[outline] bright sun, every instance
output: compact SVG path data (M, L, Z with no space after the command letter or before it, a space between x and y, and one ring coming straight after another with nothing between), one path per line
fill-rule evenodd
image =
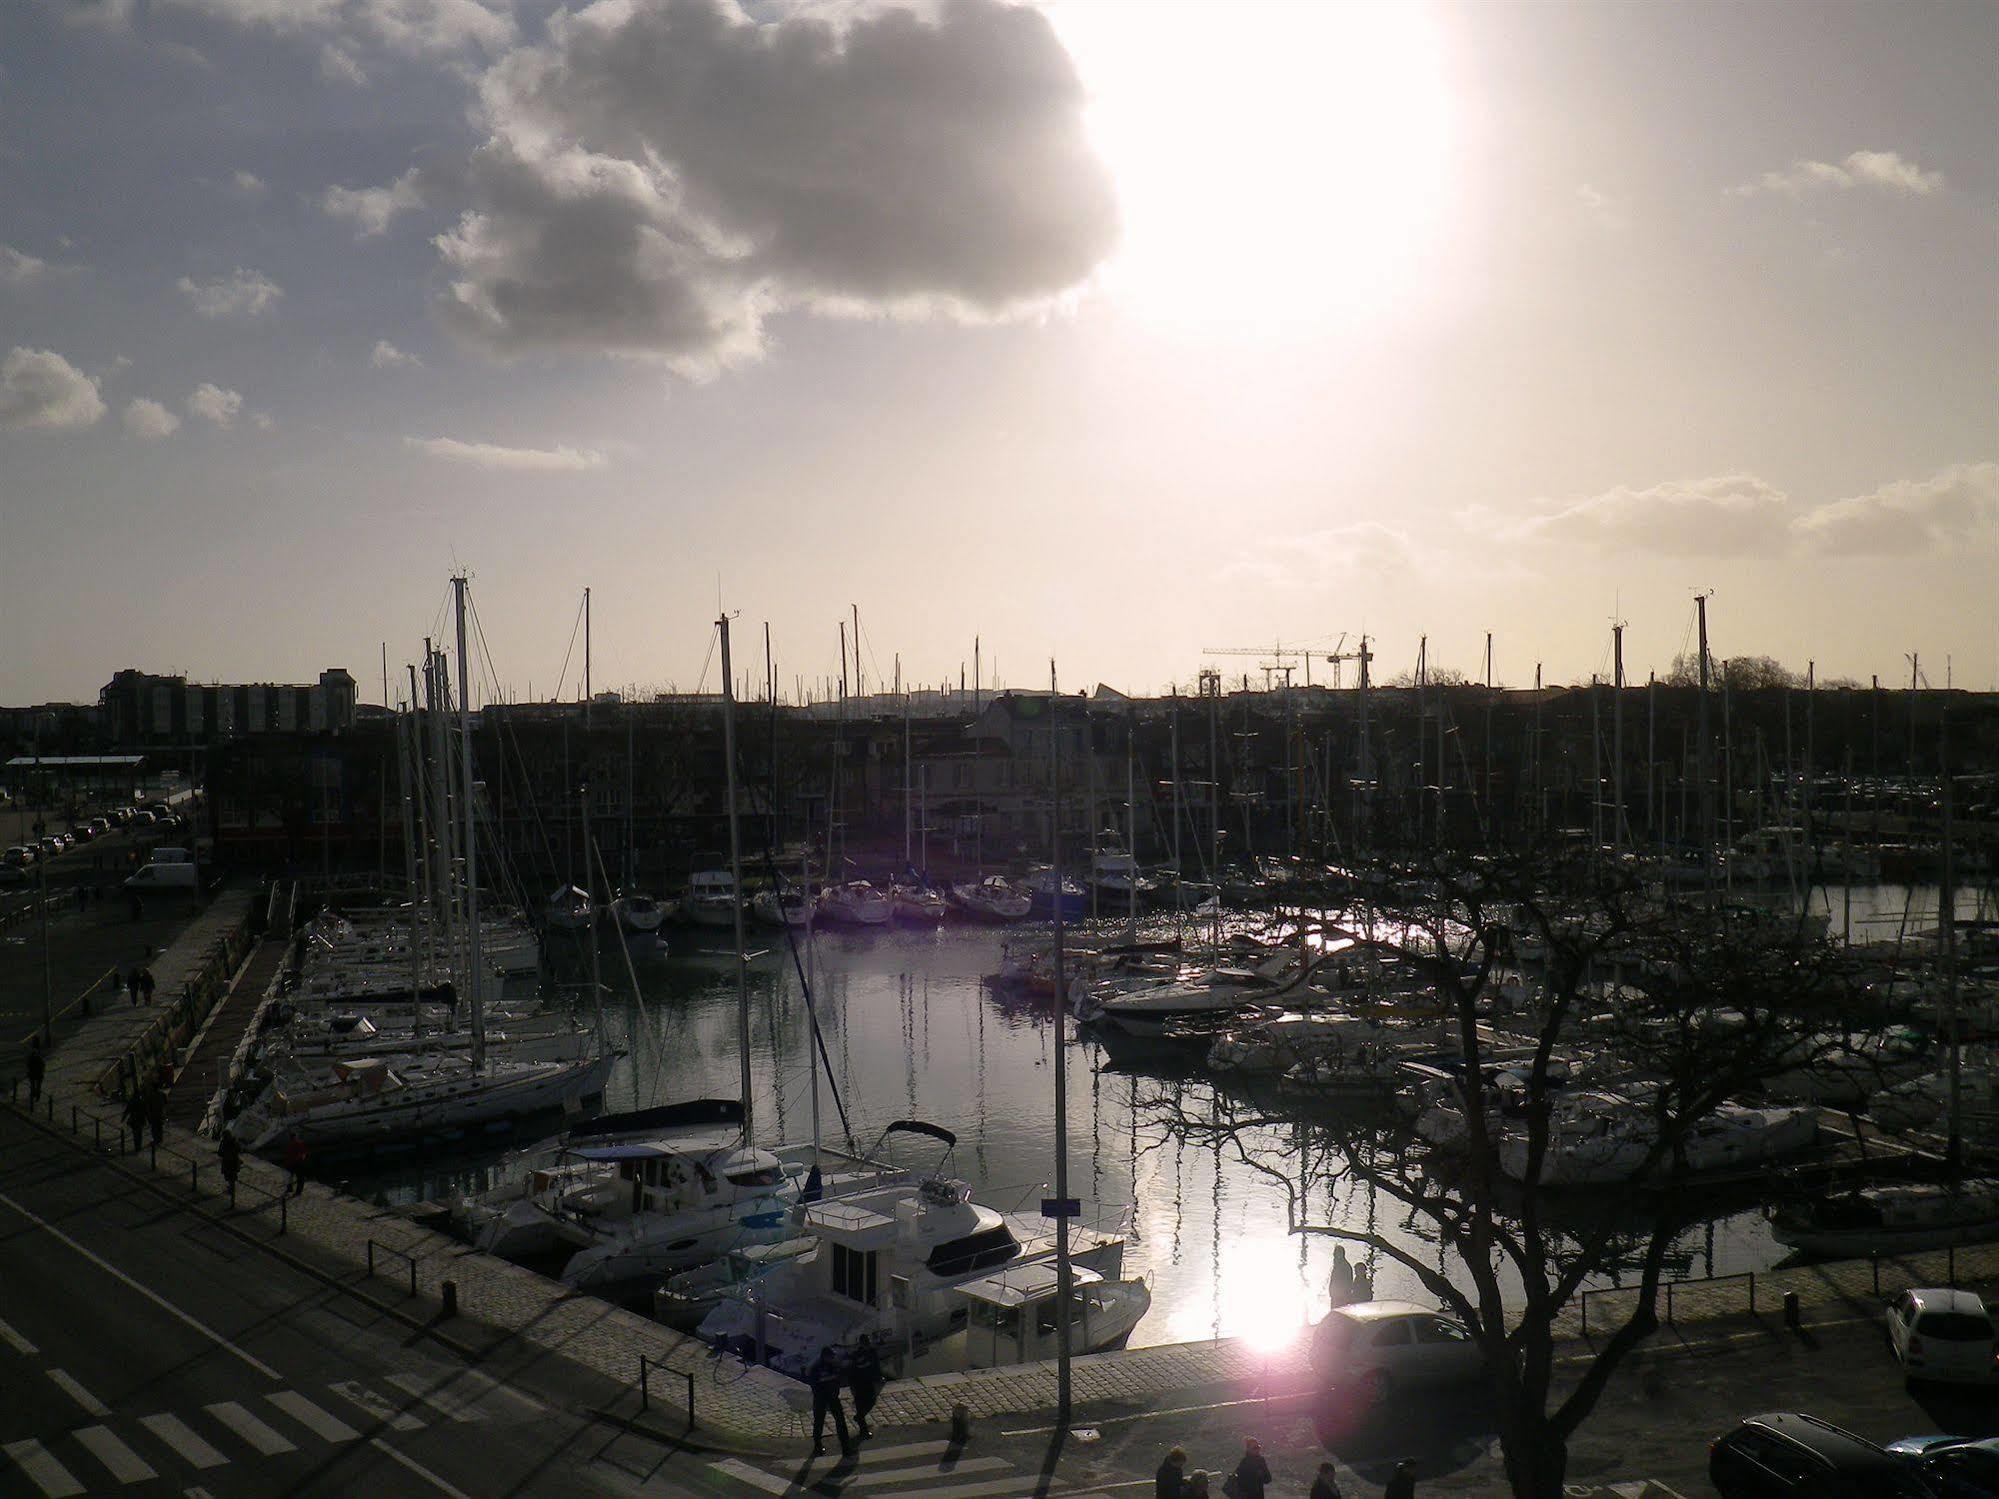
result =
M1120 304L1162 330L1235 342L1279 339L1365 318L1413 289L1441 236L1450 169L1451 103L1440 27L1417 0L1153 0L1133 5L1107 0L1056 0L1047 10L1090 91L1089 129L1117 184L1124 239L1102 282Z

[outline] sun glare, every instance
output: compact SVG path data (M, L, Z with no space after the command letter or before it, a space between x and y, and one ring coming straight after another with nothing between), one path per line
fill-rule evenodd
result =
M1123 244L1102 279L1118 303L1162 330L1258 342L1366 317L1410 292L1437 241L1447 200L1451 114L1442 39L1436 18L1419 3L1258 0L1208 4L1185 0L1134 7L1097 0L1058 0L1048 11L1089 89L1091 136L1115 179L1123 220Z

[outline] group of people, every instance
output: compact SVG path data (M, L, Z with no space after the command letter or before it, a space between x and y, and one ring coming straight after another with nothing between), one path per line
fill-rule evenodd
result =
M124 983L132 1005L146 1004L150 1006L154 1002L155 980L149 967L143 964L135 964L126 975Z
M1249 1437L1244 1440L1244 1453L1235 1467L1222 1479L1220 1499L1264 1499L1273 1475L1257 1438ZM1155 1474L1155 1499L1210 1499L1210 1474L1205 1470L1188 1471L1186 1450L1177 1446L1168 1452ZM1415 1499L1415 1460L1406 1458L1397 1464L1383 1493L1383 1499ZM1333 1462L1322 1461L1309 1491L1309 1499L1343 1499Z
M808 1374L813 1406L813 1457L825 1455L824 1434L828 1416L833 1422L843 1455L853 1455L856 1440L868 1440L873 1434L868 1418L876 1403L885 1380L878 1348L870 1334L863 1334L849 1350L831 1346L823 1348ZM856 1432L851 1438L841 1397L843 1389L852 1394Z
M1373 1284L1371 1274L1364 1265L1351 1263L1344 1244L1335 1248L1333 1265L1329 1275L1329 1297L1331 1306L1336 1307L1371 1301L1373 1297Z

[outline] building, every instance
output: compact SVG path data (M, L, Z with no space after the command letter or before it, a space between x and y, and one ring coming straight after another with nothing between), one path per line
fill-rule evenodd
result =
M122 747L198 745L263 733L339 734L351 729L356 718L357 690L355 679L343 668L324 670L315 685L252 684L228 685L190 683L184 676L160 676L129 669L118 671L99 694L105 730L111 742Z

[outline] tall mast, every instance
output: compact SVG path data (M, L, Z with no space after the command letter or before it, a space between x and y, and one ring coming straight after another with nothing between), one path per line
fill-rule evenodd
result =
M1135 717L1128 712L1127 733L1127 858L1129 862L1128 872L1128 915L1135 928L1137 912L1137 883L1138 873L1135 808Z
M461 801L463 812L463 837L466 868L465 915L468 949L467 981L470 992L473 1070L481 1070L485 1060L485 1035L481 986L482 952L478 905L478 868L471 753L470 710L466 637L466 577L462 572L452 578L455 592L460 726Z
M1068 1001L1065 973L1065 927L1060 832L1061 800L1059 702L1055 662L1050 661L1052 819L1051 824L1051 872L1054 895L1055 1151L1055 1207L1057 1218L1058 1429L1066 1430L1072 1411L1070 1318L1073 1278L1069 1249L1066 1048Z
M1184 907L1184 869L1181 862L1182 789L1180 782L1179 753L1179 717L1177 683L1172 691L1170 745L1173 809L1172 856L1175 887L1175 941L1180 941Z
M732 887L732 908L738 1000L738 1037L743 1117L743 1140L746 1148L753 1143L752 1112L751 1045L740 861L740 843L736 801L734 693L728 619L725 614L716 621L720 636L724 710L725 779Z
M584 680L584 725L587 732L591 726L592 705L591 648L591 590L587 586L584 591L584 623L585 645ZM586 837L586 849L589 844Z
M904 722L903 765L904 794L903 823L903 863L905 871L911 866L911 838L912 834L911 813L913 789L912 784L911 749L911 719L909 693L903 693Z
M1706 606L1708 594L1696 595L1698 619L1698 670L1699 690L1697 724L1697 773L1699 800L1700 837L1702 841L1702 860L1707 890L1711 902L1715 895L1715 868L1713 792L1710 759L1709 699L1710 673Z
M1613 624L1613 745L1612 749L1613 807L1612 842L1614 850L1621 852L1623 847L1625 823L1623 712L1625 683L1623 657L1624 623Z
M1962 1162L1960 1034L1958 1019L1958 989L1955 944L1955 883L1952 785L1947 746L1947 725L1940 717L1939 752L1941 778L1942 860L1939 900L1939 936L1945 986L1945 1022L1949 1037L1947 1161L1954 1171Z

